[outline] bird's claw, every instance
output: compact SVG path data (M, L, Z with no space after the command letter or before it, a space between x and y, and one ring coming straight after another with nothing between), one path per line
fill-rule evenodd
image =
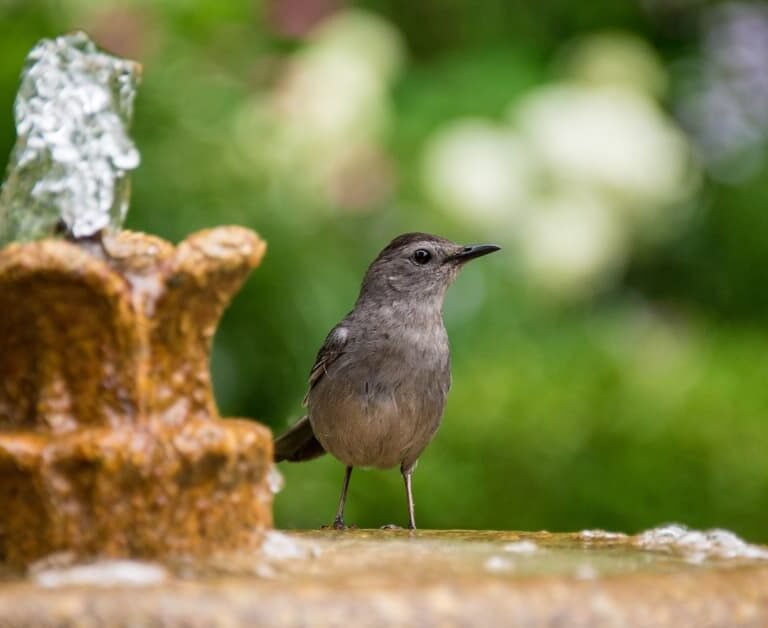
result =
M357 529L357 526L353 524L348 526L344 522L342 519L337 519L331 524L322 525L320 529L346 530L351 529Z

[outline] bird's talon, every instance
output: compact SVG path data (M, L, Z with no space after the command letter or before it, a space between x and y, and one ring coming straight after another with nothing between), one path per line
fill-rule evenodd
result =
M385 524L380 527L380 529L385 530L403 530L402 526L400 526L396 524Z
M358 526L354 524L350 525L346 525L343 520L336 519L332 524L326 524L321 526L321 529L327 530L331 529L336 530L347 530L358 529Z

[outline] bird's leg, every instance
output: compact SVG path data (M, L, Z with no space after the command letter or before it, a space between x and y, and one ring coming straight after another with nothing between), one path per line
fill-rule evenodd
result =
M344 521L344 511L349 485L351 475L353 467L351 466L347 466L345 472L341 494L336 515L332 527L336 529L342 530L346 528Z
M412 487L412 481L413 465L407 468L401 467L401 471L404 481L408 505L409 523L408 528L412 530L416 529L415 518L415 512Z

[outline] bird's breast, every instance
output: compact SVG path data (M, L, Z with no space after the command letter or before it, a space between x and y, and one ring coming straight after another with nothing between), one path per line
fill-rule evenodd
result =
M404 329L394 340L383 335L350 348L333 365L310 393L308 400L311 420L316 437L326 449L346 464L354 466L373 466L386 468L414 461L431 439L440 423L450 382L450 369L447 339L444 332Z

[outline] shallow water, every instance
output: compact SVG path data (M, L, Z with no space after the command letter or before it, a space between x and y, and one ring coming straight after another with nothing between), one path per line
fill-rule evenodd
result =
M268 532L260 552L223 553L205 560L186 558L173 559L166 565L139 561L105 560L75 565L65 554L53 556L32 566L26 578L6 574L6 580L26 581L45 587L80 586L152 586L173 581L214 581L254 578L273 581L310 582L318 580L343 586L379 586L395 577L401 583L439 582L444 579L510 579L549 576L583 579L592 579L636 573L680 573L768 564L768 548L747 543L734 534L725 530L695 531L676 523L649 530L633 536L599 530L587 530L575 533L447 530L336 530Z
M204 560L181 558L162 564L124 560L105 560L75 565L66 554L52 556L34 565L26 574L8 574L0 584L0 626L125 625L255 625L318 626L361 625L361 617L368 626L437 625L491 626L504 616L514 625L612 626L616 625L689 626L714 625L768 625L768 548L748 544L727 530L698 531L672 524L633 536L594 529L568 534L542 532L362 530L269 531L259 552L223 553Z

